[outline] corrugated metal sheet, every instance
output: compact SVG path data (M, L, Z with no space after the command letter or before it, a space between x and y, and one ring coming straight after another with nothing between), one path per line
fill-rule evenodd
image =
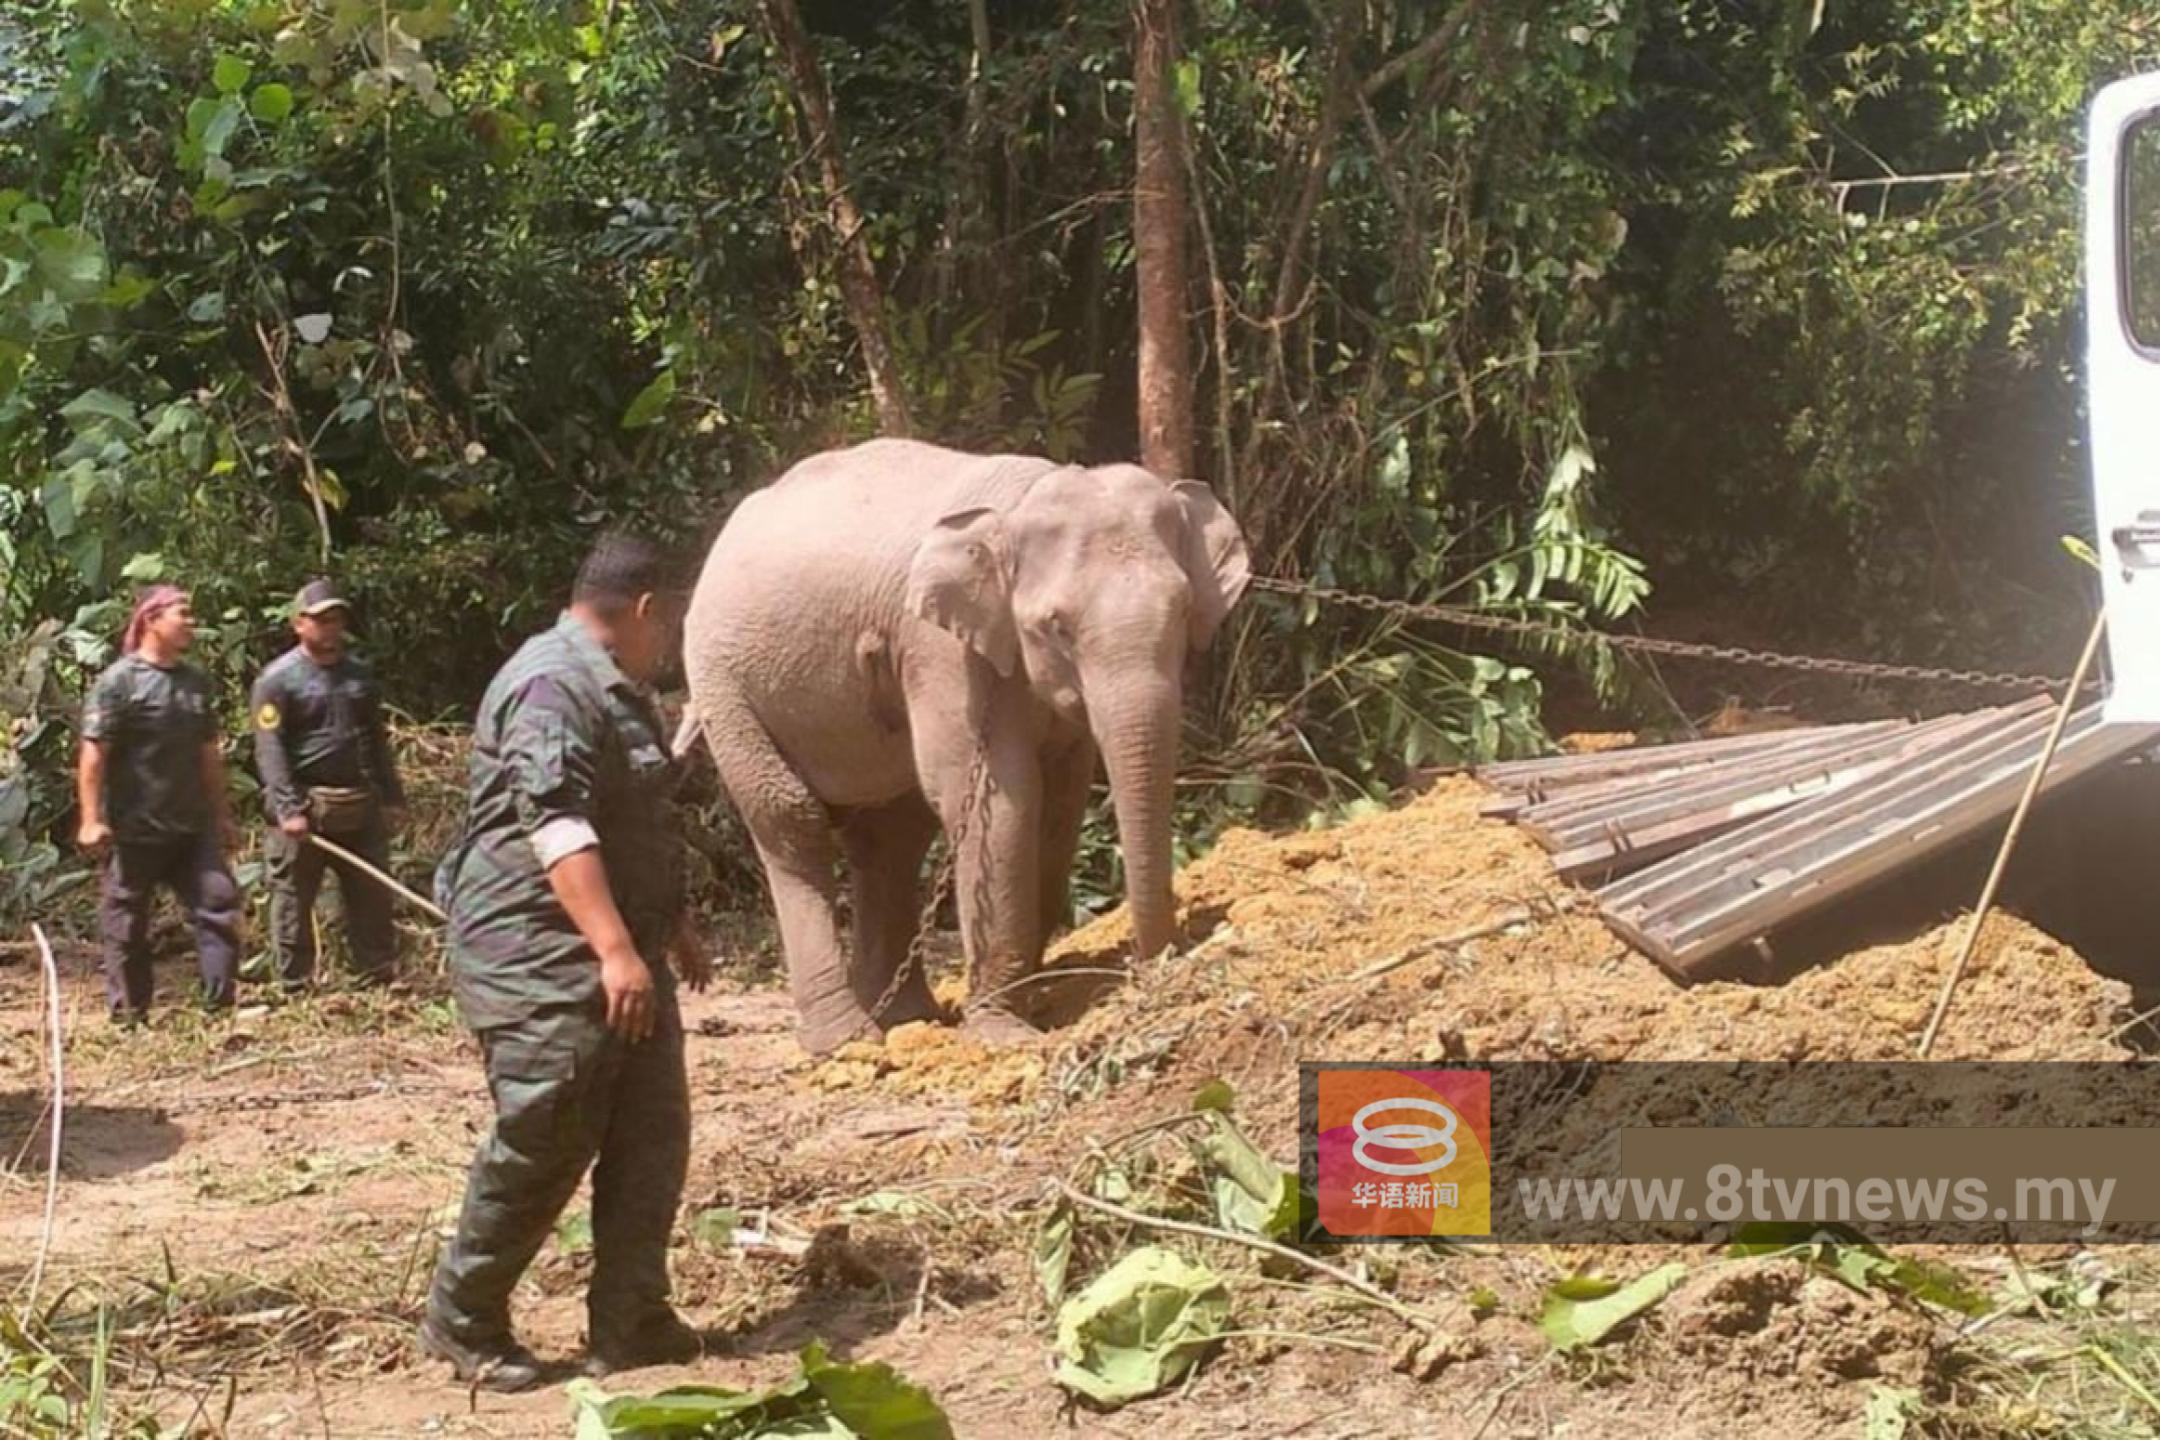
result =
M2008 819L2050 728L2054 702L2041 695L2023 703L1906 726L1895 722L1789 730L1754 736L1486 767L1477 776L1510 792L1511 816L1554 854L1556 867L1571 878L1620 876L1593 891L1599 912L1611 927L1680 978L1691 978L1718 957ZM2160 727L2108 725L2095 704L2072 715L2042 790L2053 793L2160 741Z

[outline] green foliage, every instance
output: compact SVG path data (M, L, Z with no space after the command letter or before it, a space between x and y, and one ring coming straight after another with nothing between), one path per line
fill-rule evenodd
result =
M2159 43L2137 3L1953 4L1943 0L1826 8L1811 26L1804 10L1685 2L1655 8L1635 76L1644 109L1658 121L1624 132L1641 168L1626 275L1641 300L1622 336L1628 359L1597 392L1629 472L1634 525L1658 533L1661 566L1706 593L1744 583L1776 614L1897 610L1908 656L1950 628L1986 591L1944 573L1949 557L1975 574L2047 564L2033 534L2056 534L2085 491L2075 373L2084 106L2100 84L2154 64ZM1985 620L1947 638L1969 655L1987 641ZM2017 627L2033 622L2022 594L2001 617Z
M880 1362L846 1363L831 1361L821 1343L813 1342L800 1353L798 1374L777 1386L753 1393L714 1385L681 1385L650 1395L609 1395L589 1380L573 1380L567 1389L572 1399L578 1440L760 1440L764 1437L817 1435L840 1440L951 1440L952 1426L932 1397Z
M1279 1166L1250 1140L1223 1109L1215 1107L1207 1112L1209 1130L1194 1143L1195 1154L1203 1168L1220 1223L1227 1228L1273 1240L1287 1239L1296 1230L1300 1216L1300 1179L1296 1171Z
M1198 694L1179 834L1188 854L1233 819L1353 814L1423 767L1539 752L1547 681L1571 668L1609 698L1629 679L1590 630L1634 621L1659 583L1722 605L1742 585L1798 617L1895 598L1894 627L1973 664L1984 628L1953 626L1974 539L2077 529L2073 368L2079 115L2097 83L2153 59L2156 33L2133 2L1828 7L1423 0L1309 8L1195 0L1173 86L1190 135L1196 462L1241 519L1261 572L1571 627L1584 637L1537 643L1258 596L1242 608ZM33 895L65 808L65 726L134 583L165 577L191 586L227 704L284 639L276 604L313 570L333 567L361 598L364 639L408 713L462 715L503 651L551 614L586 536L610 522L701 540L748 484L873 427L829 219L789 81L741 0L634 6L565 0L19 0L0 27L0 653L26 652L48 618L67 633L0 777L30 776L23 817L0 828L12 890ZM904 379L925 434L950 444L1100 461L1135 453L1130 6L998 7L980 54L964 6L809 7ZM1083 904L1118 893L1115 857L1098 822L1084 850Z
M87 1354L72 1355L28 1316L13 1309L0 1313L0 1432L21 1440L70 1440L77 1436L107 1437L111 1440L158 1440L165 1433L152 1417L123 1413L110 1392L111 1319L102 1307L97 1310Z
M1231 1304L1228 1288L1218 1274L1161 1247L1145 1246L1133 1250L1060 1307L1057 1324L1058 1383L1102 1407L1116 1407L1144 1397L1179 1381L1227 1329Z
M1687 1276L1688 1266L1674 1261L1625 1284L1603 1278L1573 1277L1555 1283L1546 1293L1538 1324L1556 1350L1569 1351L1597 1344L1617 1328L1658 1304Z
M1742 1227L1728 1253L1736 1257L1791 1255L1856 1291L1890 1290L1970 1316L1986 1314L1993 1306L1959 1271L1934 1261L1893 1256L1848 1226L1759 1223Z
M88 626L93 617L83 613L71 626L47 619L14 639L10 649L0 652L0 733L7 743L0 750L0 923L14 930L44 915L49 905L78 888L87 877L83 871L66 868L53 832L73 804L69 786L70 732L64 720L67 689L105 659L106 645Z
M1923 1398L1918 1392L1877 1384L1870 1387L1863 1423L1864 1440L1904 1440L1911 1431L1912 1422L1921 1415Z
M1033 1263L1045 1304L1057 1306L1064 1300L1073 1254L1075 1217L1071 1207L1062 1200L1053 1205L1038 1228L1034 1244Z

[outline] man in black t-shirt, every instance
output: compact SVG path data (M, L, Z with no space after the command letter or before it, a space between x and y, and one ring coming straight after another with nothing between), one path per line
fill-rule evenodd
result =
M108 1000L114 1020L132 1024L146 1017L153 991L148 922L157 887L170 887L190 914L196 938L206 1006L216 1011L231 1006L237 965L240 898L226 859L234 834L227 806L212 692L206 676L182 660L195 635L188 595L174 587L159 586L142 597L128 626L122 657L101 674L83 711L78 769L79 844L104 860L100 929Z
M317 960L312 914L325 871L336 872L356 979L368 984L391 979L396 959L391 896L378 879L311 842L318 834L380 870L388 870L390 836L405 804L372 671L347 646L348 602L330 581L318 578L302 589L294 601L294 627L299 643L268 666L254 685L250 703L265 804L273 827L264 840L271 901L272 944L278 979L289 992L307 984Z

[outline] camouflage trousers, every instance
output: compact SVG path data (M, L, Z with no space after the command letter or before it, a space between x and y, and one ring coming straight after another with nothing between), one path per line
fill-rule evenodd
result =
M509 1335L509 1301L513 1288L546 1240L589 1167L592 1172L593 1269L588 1294L589 1338L628 1337L669 1305L667 1247L685 1181L689 1138L689 1103L680 1012L671 986L656 987L654 1033L634 1045L608 1031L596 1006L545 1010L521 1022L479 1031L497 1118L474 1157L457 1230L437 1269L427 1307L436 1321L466 1343L502 1340Z
M356 977L376 983L391 978L395 967L396 943L391 894L380 882L344 860L272 827L265 837L266 877L271 897L271 934L277 980L289 990L303 987L314 974L317 960L313 915L325 873L336 874ZM334 841L383 871L389 870L389 840L378 824L357 835L334 835Z

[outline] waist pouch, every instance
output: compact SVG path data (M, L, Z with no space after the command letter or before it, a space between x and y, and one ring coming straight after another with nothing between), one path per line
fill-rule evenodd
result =
M368 829L377 817L377 800L372 790L364 787L310 787L307 793L307 811L310 822L316 829L329 836L358 834Z

